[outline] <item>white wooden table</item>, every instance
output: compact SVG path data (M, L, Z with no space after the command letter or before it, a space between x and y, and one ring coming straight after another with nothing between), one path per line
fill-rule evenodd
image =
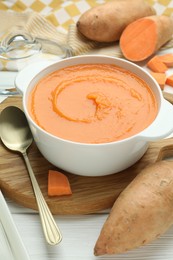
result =
M27 250L31 260L58 260L56 259L65 260L94 260L98 259L107 260L111 259L118 260L155 260L168 260L173 259L173 227L157 240L150 244L129 252L125 254L110 256L95 257L93 254L93 249L102 226L108 215L108 213L88 215L64 216L56 215L55 219L61 230L63 237L62 242L56 246L48 246L45 241L37 212L22 207L7 199L7 202L14 221L25 246Z

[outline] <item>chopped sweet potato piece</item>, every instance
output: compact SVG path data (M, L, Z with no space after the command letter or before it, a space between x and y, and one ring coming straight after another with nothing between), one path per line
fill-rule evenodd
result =
M159 56L160 60L168 67L173 67L173 54L171 53L170 53L163 55Z
M168 76L166 80L166 84L173 87L173 75L169 75L171 76Z
M154 72L163 73L167 71L168 69L168 67L163 63L159 57L160 56L153 56L155 57L151 58L147 64L147 67L153 71Z
M165 73L151 72L150 73L157 82L162 90L163 90L166 82L166 74Z
M48 195L51 196L71 195L72 193L69 181L66 175L63 174L57 171L51 170L49 170L48 177Z

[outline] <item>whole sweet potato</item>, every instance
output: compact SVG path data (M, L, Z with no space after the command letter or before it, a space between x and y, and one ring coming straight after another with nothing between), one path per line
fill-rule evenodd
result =
M160 161L142 170L140 174L128 185L115 202L108 218L104 224L98 239L96 243L94 251L95 255L113 254L122 253L146 244L156 239L168 229L173 223L173 162L167 161Z
M91 40L102 42L111 42L119 40L121 34L125 27L130 23L140 18L156 14L156 13L152 6L151 6L143 0L113 0L95 7L94 7L82 14L77 23L77 27L80 32L86 37Z

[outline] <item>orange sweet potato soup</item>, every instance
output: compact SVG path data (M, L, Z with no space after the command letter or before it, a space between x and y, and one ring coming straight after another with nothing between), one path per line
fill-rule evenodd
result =
M149 86L140 78L128 71L114 65L106 64L81 64L64 68L56 71L46 76L35 86L30 94L28 103L30 115L39 126L48 132L61 138L77 142L88 143L100 143L111 142L124 139L138 133L147 127L156 117L158 108L156 99Z

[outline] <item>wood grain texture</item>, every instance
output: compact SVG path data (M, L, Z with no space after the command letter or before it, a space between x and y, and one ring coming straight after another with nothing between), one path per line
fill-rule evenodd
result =
M88 177L80 176L64 172L69 179L73 194L70 196L63 196L50 198L47 194L47 186L48 170L51 169L58 170L55 166L51 165L40 153L34 143L28 150L28 155L34 172L40 187L47 202L53 214L86 214L93 213L110 208L120 193L141 170L143 168L147 165L170 155L173 154L173 137L155 142L151 142L147 151L143 157L133 166L119 173L101 177ZM37 207L32 188L24 162L22 157L20 154L9 151L1 142L0 145L0 188L4 194L16 202L28 208L37 209ZM21 97L11 97L1 104L1 110L10 105L13 105L22 108L22 104Z

